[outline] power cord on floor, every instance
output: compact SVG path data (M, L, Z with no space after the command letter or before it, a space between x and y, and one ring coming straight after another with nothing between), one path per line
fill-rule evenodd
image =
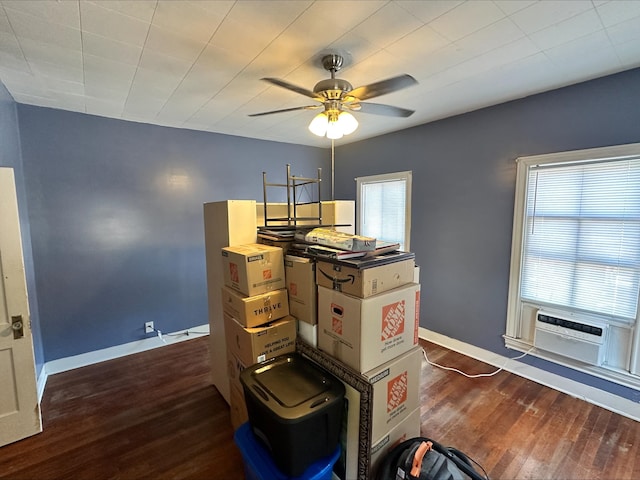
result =
M527 351L517 357L507 358L502 366L493 372L489 373L484 373L471 375L464 372L458 369L451 367L444 366L431 361L429 359L426 352L426 349L423 347L422 349L424 357L428 364L449 371L453 371L462 375L468 378L473 378L490 377L495 375L504 369L507 363L511 360L517 360L523 358L531 352L535 347L532 347Z
M166 336L177 337L182 336L199 335L208 335L209 333L210 332L205 332L195 331L185 330L187 331L177 333L169 334L164 335Z
M195 335L208 335L210 332L205 332L189 330L185 330L184 332L181 332L169 334L163 334L162 331L152 326L154 333L155 331L158 337L163 343L168 344L164 337L177 337Z

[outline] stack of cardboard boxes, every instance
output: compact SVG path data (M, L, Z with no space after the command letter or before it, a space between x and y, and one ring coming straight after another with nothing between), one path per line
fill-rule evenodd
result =
M290 314L298 319L298 334L305 342L320 349L361 374L372 385L373 397L371 408L371 468L374 472L377 463L392 446L404 439L420 435L420 419L419 396L422 355L418 342L420 292L413 253L398 252L394 254L363 260L326 260L287 255L285 259L286 284L288 289ZM346 431L343 440L343 455L335 470L342 480L357 478L359 412L347 412ZM357 409L359 404L356 390L347 388L348 409Z
M283 252L281 248L259 244L249 244L222 248L224 286L221 291L227 350L227 359L230 387L231 422L235 429L248 420L243 391L239 376L240 372L248 366L273 358L282 354L295 351L296 327L296 319L289 315L289 304L285 282Z

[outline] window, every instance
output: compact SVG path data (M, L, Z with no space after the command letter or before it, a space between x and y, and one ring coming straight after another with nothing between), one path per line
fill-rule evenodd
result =
M528 300L610 316L615 316L632 323L636 318L640 272L640 159L609 160L569 165L530 165L527 182L521 297Z
M411 171L402 172L356 178L357 190L357 231L360 235L373 237L379 240L400 244L400 250L409 251L410 247L411 203L411 179L412 175Z
M638 300L640 289L640 144L520 158L518 164L506 343L517 340L532 346L535 333L535 319L538 309L549 310L574 319L596 320L607 325L609 330L606 359L603 365L580 368L610 379L606 369L619 373L640 375L639 340L635 327L638 315ZM568 357L559 361L570 366L580 365Z

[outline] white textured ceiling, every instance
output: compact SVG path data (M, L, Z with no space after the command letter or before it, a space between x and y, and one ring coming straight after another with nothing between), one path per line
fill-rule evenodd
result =
M250 118L247 114L310 104L306 97L258 80L262 77L277 77L308 89L329 75L318 62L321 54L335 51L344 55L349 64L337 74L356 87L407 72L418 80L418 85L377 98L373 101L416 110L410 118L394 118L356 112L360 129L337 143L351 142L640 66L640 1L609 1L587 0L549 1L504 0L354 1L170 1L0 0L0 79L17 102L139 122L314 146L327 146L328 140L314 136L306 129L315 111L300 111Z

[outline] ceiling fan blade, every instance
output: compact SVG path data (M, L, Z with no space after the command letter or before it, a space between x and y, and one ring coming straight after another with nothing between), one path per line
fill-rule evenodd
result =
M364 100L383 95L403 89L418 83L413 77L407 74L405 74L394 77L367 85L358 87L348 92L348 95L355 97L360 100Z
M247 116L253 117L273 114L277 113L281 113L294 111L301 110L313 110L323 108L323 105L309 105L305 106L295 107L283 109L271 111L250 114Z
M272 84L289 90L297 93L317 100L322 101L322 97L320 97L312 91L295 85L285 81L277 78L268 77L260 79Z
M415 111L389 105L380 104L364 102L361 103L354 105L354 111L359 111L365 113L397 117L407 117L411 116ZM359 109L358 110L357 105L359 105Z

